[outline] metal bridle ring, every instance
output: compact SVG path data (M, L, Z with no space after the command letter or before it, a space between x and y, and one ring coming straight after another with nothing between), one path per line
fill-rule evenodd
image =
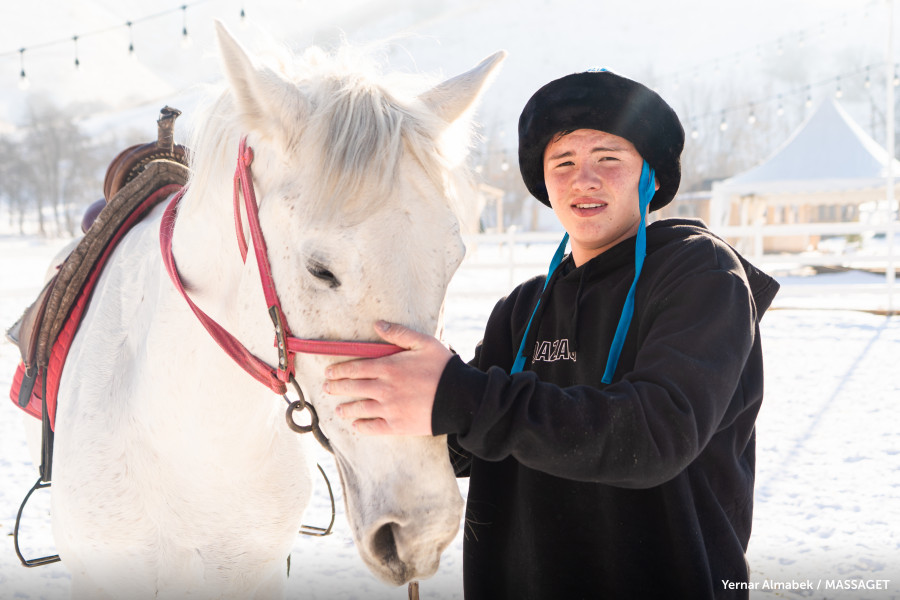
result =
M288 427L293 431L302 434L311 432L319 443L328 451L333 453L330 442L320 428L318 414L314 407L306 401L301 389L295 378L291 375L290 382L294 388L298 396L298 400L292 401L285 393L283 396L288 405L285 416ZM300 425L295 422L293 416L294 411L308 410L310 414L310 425Z
M312 432L313 426L317 419L315 412L310 411L312 422L310 425L300 425L296 423L293 417L293 413L296 411L301 411L307 409L310 405L303 399L291 402L289 400L289 405L286 411L286 421L289 428L295 432L303 434Z
M288 396L286 392L283 397L288 404L286 412L286 421L290 429L301 434L312 432L314 427L318 425L318 419L317 414L310 404L306 401L303 393L295 379L291 377L290 382L293 386L298 398L293 402ZM292 416L295 411L302 411L308 409L311 421L309 425L298 425Z

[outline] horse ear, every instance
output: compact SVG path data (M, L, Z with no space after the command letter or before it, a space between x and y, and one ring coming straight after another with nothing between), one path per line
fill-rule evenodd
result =
M501 50L486 58L471 70L447 80L420 95L419 99L438 116L448 123L452 123L461 117L467 110L473 106L492 79L492 75L501 62L506 58L507 52Z
M303 112L307 101L296 88L275 71L265 66L257 66L246 51L221 22L216 19L215 24L219 49L225 75L235 97L237 105L246 126L277 137L285 131L283 120L295 123L299 112Z

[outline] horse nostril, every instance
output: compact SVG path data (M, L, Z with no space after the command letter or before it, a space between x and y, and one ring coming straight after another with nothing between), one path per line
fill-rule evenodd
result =
M371 554L389 574L386 578L397 585L405 584L415 576L415 568L400 559L397 544L397 534L402 526L397 523L390 522L382 525L372 535L369 546Z
M371 548L373 555L379 557L383 562L388 564L396 562L398 558L397 547L394 528L399 526L395 523L386 523L378 528L372 537Z

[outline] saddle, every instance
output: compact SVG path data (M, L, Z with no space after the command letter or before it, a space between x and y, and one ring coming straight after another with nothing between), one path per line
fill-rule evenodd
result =
M114 159L107 170L101 209L94 208L95 216L82 239L45 286L36 300L7 332L7 337L19 348L21 357L10 393L11 398L20 408L45 422L45 446L55 424L56 400L64 362L82 315L86 309L94 286L106 261L121 238L155 206L187 183L189 171L187 165L188 152L184 147L173 143L174 120L182 113L166 106L161 111L158 121L158 141L127 148ZM45 455L41 470L44 481L50 480L49 463Z

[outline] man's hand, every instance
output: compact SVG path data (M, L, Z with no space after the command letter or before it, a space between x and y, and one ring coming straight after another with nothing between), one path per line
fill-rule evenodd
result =
M365 398L339 405L336 410L337 417L351 421L355 431L372 434L413 435L432 435L431 418L435 394L440 377L452 353L434 337L421 334L401 325L379 321L374 329L386 341L407 350L390 356L374 359L359 359L332 365L326 368L324 390L327 394Z

